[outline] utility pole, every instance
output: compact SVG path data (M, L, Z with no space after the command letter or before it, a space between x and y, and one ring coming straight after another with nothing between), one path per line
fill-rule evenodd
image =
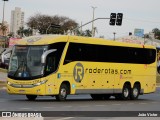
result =
M80 33L82 36L82 22L81 20L81 26Z
M94 15L95 9L98 7L94 7L92 6L93 11L93 15L92 24L92 37L94 37Z
M114 36L114 42L115 40L115 36L116 32L113 32Z
M7 0L1 0L4 1L3 6L3 13L2 24L4 23L4 19L5 7L5 1L9 1Z

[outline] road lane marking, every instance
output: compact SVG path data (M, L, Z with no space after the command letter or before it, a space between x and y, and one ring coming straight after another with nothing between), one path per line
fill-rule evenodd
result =
M135 103L128 103L128 105L133 105Z
M71 106L62 106L65 107L73 107Z
M114 105L122 105L120 104L111 104Z
M141 104L148 104L146 103L138 103Z
M48 109L52 109L56 107L42 107Z
M106 106L104 105L94 105L100 107Z
M24 110L33 109L31 108L18 108L21 109L26 109Z
M159 103L157 102L150 102L154 104Z
M90 107L88 106L78 106L81 107Z
M67 117L63 118L55 119L56 120L66 120L74 118L75 117Z

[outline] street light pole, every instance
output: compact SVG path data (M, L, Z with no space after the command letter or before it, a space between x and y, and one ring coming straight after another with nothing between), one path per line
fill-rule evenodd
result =
M102 19L111 19L109 18L97 18L95 19L90 21L82 25L71 30L72 31L67 33L71 33L79 29L79 28L83 28L82 27L94 22L95 21Z
M3 13L2 24L4 23L4 18L5 6L5 1L9 1L7 0L1 0L4 1L3 6Z
M93 14L92 25L92 37L94 37L94 15L95 9L98 7L93 7L92 5L93 10Z
M114 36L114 42L115 40L115 36L116 32L113 32Z

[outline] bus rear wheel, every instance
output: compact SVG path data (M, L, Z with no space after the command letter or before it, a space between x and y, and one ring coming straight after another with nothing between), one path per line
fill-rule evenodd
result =
M34 101L37 97L37 95L26 95L27 99L30 101Z
M131 95L130 96L131 100L135 100L138 99L140 91L140 86L137 84L136 83L131 91Z
M59 94L55 96L57 101L65 101L67 97L68 92L69 94L68 88L66 84L62 84L59 91Z
M115 99L122 100L128 100L130 97L130 86L127 84L126 83L123 87L122 93L115 96Z

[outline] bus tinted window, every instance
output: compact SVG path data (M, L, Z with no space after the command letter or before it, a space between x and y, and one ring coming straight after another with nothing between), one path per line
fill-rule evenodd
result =
M83 61L100 62L107 62L122 63L126 63L143 64L149 64L154 62L156 57L156 50L152 49L127 47L117 46L98 45L88 44L74 43L70 43L68 49L65 59L64 64L66 64L73 61Z

